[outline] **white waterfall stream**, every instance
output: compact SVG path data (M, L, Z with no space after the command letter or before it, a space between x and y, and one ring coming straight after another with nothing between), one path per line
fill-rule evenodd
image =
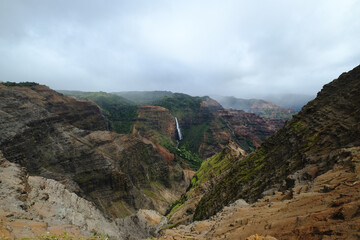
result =
M177 118L175 117L177 131L178 133L178 140L182 140L182 135L179 125Z

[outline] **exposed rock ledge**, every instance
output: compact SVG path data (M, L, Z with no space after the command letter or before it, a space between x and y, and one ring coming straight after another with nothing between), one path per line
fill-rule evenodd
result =
M283 193L277 192L272 195L267 196L252 204L248 204L240 199L226 207L216 215L207 220L194 222L187 225L180 225L175 228L162 231L159 240L165 240L197 239L201 240L220 239L246 239L250 240L257 239L306 239L360 239L360 147L340 149L339 156L343 156L333 168L327 172L318 176L311 182L298 184L290 191ZM263 236L254 235L256 233Z
M65 232L72 235L78 235L89 236L95 233L115 239L135 239L152 237L156 235L160 227L166 223L166 218L155 211L151 210L141 210L137 213L123 219L116 220L117 222L107 219L94 204L86 200L67 190L64 185L54 180L44 178L35 176L28 176L25 169L16 164L7 161L0 151L0 238L11 239L15 239L50 233L54 233L61 234Z

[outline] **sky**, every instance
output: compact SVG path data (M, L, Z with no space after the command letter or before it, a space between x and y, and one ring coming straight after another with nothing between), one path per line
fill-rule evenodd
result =
M34 81L58 90L104 91L108 92L166 90L194 95L226 95L247 98L275 94L315 94L327 83L360 64L360 0L255 0L251 1L239 0L132 0L125 1L117 0L98 1L92 0L0 0L0 81Z

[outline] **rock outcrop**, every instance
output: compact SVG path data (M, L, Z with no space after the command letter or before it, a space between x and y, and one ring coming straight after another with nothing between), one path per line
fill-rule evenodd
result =
M170 204L185 190L189 182L187 175L176 162L169 166L166 158L151 144L130 135L120 135L106 130L106 122L99 107L93 103L84 100L80 101L57 93L43 86L23 87L7 87L0 84L0 149L6 158L11 162L17 163L26 168L30 175L37 175L55 180L65 185L67 189L92 202L108 216L117 217L123 217L131 214L142 208L152 209L165 213Z
M96 233L110 236L117 239L124 239L123 234L114 221L108 219L96 208L94 204L66 190L64 185L53 180L35 176L28 176L26 170L18 165L10 162L5 159L0 151L0 237L6 239L15 239L50 233L62 234L65 233L76 235L90 236Z
M167 223L166 217L153 210L140 209L137 213L121 219L118 219L117 222L118 226L124 231L125 238L129 240L148 239L148 238L157 236L162 227Z
M160 141L156 135L156 133L160 133L162 136L166 136L172 141L176 140L175 119L171 114L169 110L165 108L159 106L145 105L141 105L138 109L138 116L137 121L133 128L133 134L137 134L149 139L156 139ZM149 131L150 128L153 131Z
M232 169L234 162L232 162L232 158L242 158L246 156L245 151L240 148L235 142L231 142L219 153L204 161L200 169L196 173L192 179L189 187L187 192L174 204L171 210L167 215L168 219L168 223L173 226L176 226L180 224L190 224L193 220L194 214L198 204L201 200L204 195L224 176Z
M300 239L308 240L317 239L359 239L360 213L360 147L346 149L347 156L334 165L332 169L323 174L318 175L313 181L298 186L287 192L277 192L273 195L267 196L252 204L248 204L242 199L238 200L226 207L208 220L196 221L188 225L182 225L163 231L159 239L177 240L184 239L197 239L201 240L210 239L285 239L293 240ZM256 235L267 236L263 238Z
M263 143L257 151L244 159L240 158L231 159L236 163L229 173L220 180L200 201L194 215L195 220L205 219L213 215L227 205L239 198L243 198L247 201L254 202L266 194L270 194L276 191L284 192L304 183L312 180L317 176L330 170L338 161L347 156L347 149L360 146L360 141L358 137L360 133L360 115L355 113L360 112L360 66L347 73L342 74L339 78L324 86L316 99L310 102L281 129Z
M10 239L27 238L42 235L51 237L53 233L59 236L82 236L96 238L103 238L131 240L144 239L157 236L160 229L163 225L167 223L167 219L156 211L141 209L135 213L127 217L113 220L107 217L92 203L67 190L64 185L54 180L36 176L29 176L24 168L14 163L7 161L0 151L0 238L5 239Z
M106 122L100 108L93 103L84 100L80 101L73 98L63 96L45 86L39 85L28 87L21 87L17 86L11 87L6 87L0 83L0 144L28 130L32 126L60 122L70 124L78 128L86 130L107 130Z
M167 142L176 140L176 135L174 117L178 118L181 129L183 133L183 139L180 143L180 146L184 146L193 153L197 153L203 159L210 157L224 148L229 142L234 141L245 150L249 153L255 150L266 138L270 136L277 130L284 125L285 120L263 118L252 113L248 113L238 110L226 110L216 101L208 97L193 97L183 94L174 94L156 102L159 106L144 105L139 107L138 112L138 120L134 127L133 133L137 133L156 142Z

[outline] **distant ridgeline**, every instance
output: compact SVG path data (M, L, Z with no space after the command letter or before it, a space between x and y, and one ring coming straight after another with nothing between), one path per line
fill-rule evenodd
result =
M225 108L230 108L244 111L250 113L254 113L258 115L266 118L270 118L290 120L296 112L295 110L287 108L283 108L274 104L270 102L259 99L246 99L231 97L224 97L217 96L213 97Z
M196 170L200 167L202 160L207 158L220 151L231 141L236 143L247 152L252 152L268 137L284 124L284 120L265 119L253 114L235 110L226 110L216 101L208 97L193 97L185 94L166 91L132 92L109 93L99 92L58 91L66 95L92 100L101 107L108 121L109 129L121 134L132 134L139 137L151 140L161 153L161 147L165 147L168 151L166 155L168 161L176 161L185 168ZM175 116L182 134L181 142L177 136Z
M15 83L17 82L12 82L6 81L8 82L0 82L2 84L6 86L25 86L29 87L39 85L38 83L34 82L23 82Z

